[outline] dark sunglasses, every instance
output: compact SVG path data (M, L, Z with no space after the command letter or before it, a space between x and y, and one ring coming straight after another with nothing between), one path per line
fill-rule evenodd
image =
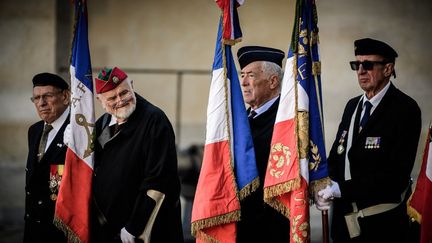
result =
M362 61L364 62L356 61L351 61L350 63L351 69L355 71L359 69L361 64L363 68L365 70L372 70L375 64L379 64L384 65L388 63L389 62L381 61Z

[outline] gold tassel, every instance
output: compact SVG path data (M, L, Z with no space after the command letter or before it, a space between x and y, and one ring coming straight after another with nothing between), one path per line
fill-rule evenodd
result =
M265 202L270 201L274 197L276 197L282 194L298 189L300 186L300 181L301 183L300 177L298 177L294 179L287 182L276 185L269 188L265 188L264 191L264 200Z
M56 217L54 217L53 224L62 231L66 235L68 243L80 243L82 242L76 234L76 233L71 230L60 218Z
M242 200L248 196L258 188L260 184L259 180L259 176L252 181L252 182L247 185L242 189L239 192L239 199Z
M223 215L215 217L192 222L191 227L191 231L192 235L198 238L205 240L209 242L218 242L217 240L206 234L202 231L201 230L205 228L209 228L218 225L239 221L240 217L240 210L237 210L230 213Z

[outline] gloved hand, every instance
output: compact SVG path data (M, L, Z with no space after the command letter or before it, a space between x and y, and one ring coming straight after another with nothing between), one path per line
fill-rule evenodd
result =
M322 197L317 194L319 193L315 193L315 204L317 209L321 211L328 210L329 210L332 203L332 200L325 199Z
M123 227L120 232L120 236L122 243L134 243L135 241L135 237L126 230L125 227Z
M68 124L65 129L63 136L63 142L66 146L70 146L69 145L72 139L72 131L71 124Z
M328 199L332 200L334 197L339 198L341 197L341 192L338 183L332 180L331 183L331 185L329 185L324 189L318 192L318 196L323 198L327 200Z

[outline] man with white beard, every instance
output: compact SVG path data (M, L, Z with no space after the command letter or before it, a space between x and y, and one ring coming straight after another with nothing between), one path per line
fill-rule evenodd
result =
M120 68L104 68L95 80L97 97L106 113L100 117L96 123L95 162L93 183L92 234L92 242L143 242L183 242L181 223L179 198L180 186L177 171L177 162L174 132L171 124L164 112L133 91L132 81Z

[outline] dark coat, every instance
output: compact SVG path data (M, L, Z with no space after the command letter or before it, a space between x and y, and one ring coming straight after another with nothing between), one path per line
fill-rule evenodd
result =
M105 217L107 222L106 227L95 231L95 239L103 239L99 237L106 237L107 242L118 242L118 235L123 226L130 233L136 236L141 235L155 205L154 201L145 194L151 189L164 193L165 198L154 223L151 236L151 242L183 242L181 223L179 196L180 187L177 170L177 162L174 131L164 112L136 94L137 102L135 110L118 133L103 145L98 137L95 147L95 171L93 181L93 195L99 209ZM106 114L96 122L96 133L99 138L110 121L111 116ZM94 209L93 220L97 217Z
M345 151L338 155L337 148L341 143L344 131L348 132L352 116L361 96L351 99L347 104L328 158L329 171L331 178L339 184L343 198L335 199L332 227L332 238L341 242L347 242L349 238L344 219L344 215L353 211L351 203L355 201L359 209L383 203L400 203L402 193L410 186L410 174L414 164L421 127L421 112L416 102L391 84L387 92L360 133L358 133L358 125L361 109L360 104L356 117L351 148L348 152L352 179L345 181L344 175L345 159ZM399 207L384 213L359 219L362 232L360 237L362 242L400 242L407 230L408 224L405 206L403 202ZM365 146L368 139L379 138L378 146ZM342 141L342 145L346 148L348 133ZM380 237L384 237L385 241L381 241ZM393 241L388 237L394 237L395 241Z
M29 127L28 134L28 146L29 150L26 168L26 180L25 189L26 193L25 202L25 219L24 242L30 242L34 243L41 242L50 242L57 243L66 242L64 235L60 230L53 225L53 220L56 201L51 199L52 192L49 187L50 183L50 168L59 165L64 165L67 146L63 144L63 133L69 121L68 117L61 128L57 133L40 162L37 161L37 155L40 140L44 126L44 121L40 121Z
M254 146L257 166L260 179L260 185L258 189L241 202L241 219L237 224L237 242L270 242L274 243L281 242L290 242L289 237L289 220L280 213L264 202L263 191L264 179L265 177L274 125L279 103L278 98L269 109L255 118L249 120Z

